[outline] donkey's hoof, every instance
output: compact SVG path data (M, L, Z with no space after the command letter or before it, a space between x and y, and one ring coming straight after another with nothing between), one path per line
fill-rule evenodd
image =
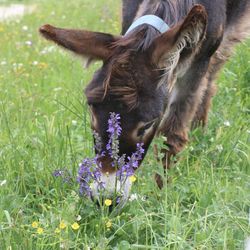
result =
M155 180L159 189L162 189L164 185L162 176L156 173L155 176Z

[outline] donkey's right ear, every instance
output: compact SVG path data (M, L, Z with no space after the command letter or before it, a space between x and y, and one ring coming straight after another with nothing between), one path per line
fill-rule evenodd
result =
M86 58L87 56L88 61L93 59L96 60L101 60L105 61L110 55L112 51L112 44L121 38L112 35L98 32L94 32L83 30L67 29L57 28L47 24L42 26L39 30L43 37L54 42L59 45L73 52Z
M182 69L181 65L189 65L194 55L198 52L205 37L208 19L207 13L205 8L201 5L194 5L185 18L166 32L156 38L151 47L152 53L152 61L160 68L164 68L168 71L169 77L175 70L178 74L178 69Z

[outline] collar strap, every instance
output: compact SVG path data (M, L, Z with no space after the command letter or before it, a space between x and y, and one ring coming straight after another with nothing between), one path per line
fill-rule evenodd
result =
M145 15L139 18L135 21L134 21L125 34L126 35L136 28L137 27L141 25L146 24L150 25L156 29L161 33L163 33L170 29L170 28L162 19L157 16L153 15Z

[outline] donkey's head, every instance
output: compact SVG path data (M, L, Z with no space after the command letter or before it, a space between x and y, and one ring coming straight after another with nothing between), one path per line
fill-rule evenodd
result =
M89 62L93 60L99 60L103 61L103 65L95 74L85 91L92 118L91 123L92 129L99 134L103 146L102 150L105 151L109 139L107 131L108 125L108 121L111 111L121 115L121 121L122 133L119 139L119 154L130 156L136 149L137 143L143 143L146 152L157 130L159 123L168 104L168 95L178 76L185 73L187 66L198 51L205 34L207 19L206 12L202 6L196 4L185 19L162 34L150 25L141 25L126 35L124 36L115 36L107 34L82 30L76 30L56 28L49 25L45 25L40 28L40 32L44 37L73 52L86 58ZM115 170L111 165L112 159L106 154L98 160L100 160L102 167L103 177L110 189L115 188ZM125 186L125 197L128 193L130 184L129 179ZM105 175L108 171L109 175Z

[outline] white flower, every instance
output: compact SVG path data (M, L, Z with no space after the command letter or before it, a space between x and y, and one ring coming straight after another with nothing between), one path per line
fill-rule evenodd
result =
M7 181L8 180L2 180L4 181L0 181L0 186L2 186L6 185Z
M77 125L77 121L76 120L72 120L72 125L76 126Z
M54 88L55 93L56 92L62 90L62 88L60 87L56 87L58 88Z
M60 243L60 248L62 249L66 249L66 247L64 243Z
M32 44L32 42L31 41L27 41L24 43L28 46L31 46Z
M27 31L28 29L28 28L25 24L22 28L23 31Z
M82 218L79 214L76 218L76 221L80 221Z
M129 197L129 201L133 201L138 199L138 195L135 193L136 194L131 194L130 199Z
M38 65L38 61L33 61L32 65L33 64L34 65Z
M56 50L56 47L54 46L48 46L46 47L39 53L44 54L50 53Z
M212 136L209 140L210 142L214 142L214 138Z
M221 145L217 145L216 147L219 152L221 153L223 150L223 146Z
M144 200L145 202L147 198L145 197L147 196L141 196L135 193L133 194L131 194L129 200L131 202L135 200L140 200L144 202Z
M8 63L5 61L1 61L1 65L6 65Z
M232 126L231 125L229 121L225 121L224 124L224 126L228 127Z

